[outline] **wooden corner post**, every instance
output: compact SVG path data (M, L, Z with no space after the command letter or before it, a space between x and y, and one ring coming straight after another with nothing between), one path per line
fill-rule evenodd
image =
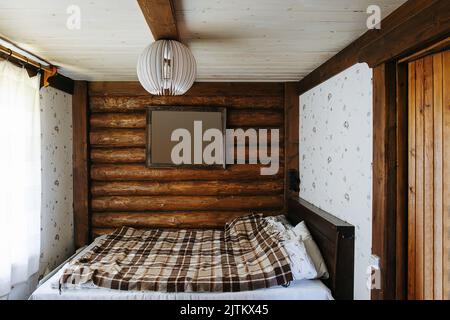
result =
M75 247L79 248L89 243L89 159L88 136L88 86L86 81L76 81L74 87L74 91L72 103L73 131L73 199L74 221L74 225Z

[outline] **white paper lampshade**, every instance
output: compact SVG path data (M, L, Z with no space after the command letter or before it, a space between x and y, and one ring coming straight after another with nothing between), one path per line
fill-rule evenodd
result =
M177 41L171 40L158 40L146 48L140 56L138 60L137 71L138 78L142 86L152 95L182 95L188 91L194 83L196 76L196 61L189 48Z

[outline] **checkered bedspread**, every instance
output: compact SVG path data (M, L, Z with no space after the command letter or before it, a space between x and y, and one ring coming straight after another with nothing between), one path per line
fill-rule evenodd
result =
M247 291L287 284L293 279L287 254L276 234L273 233L261 215L255 214L236 219L226 224L224 230L171 230L167 229L141 230L124 227L109 235L81 257L71 262L60 279L60 287L75 287L90 283L100 287L121 290L155 291L166 292L226 292Z

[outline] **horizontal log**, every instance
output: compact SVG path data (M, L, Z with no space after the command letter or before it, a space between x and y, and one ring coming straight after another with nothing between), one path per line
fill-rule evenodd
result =
M113 229L125 226L141 229L160 228L195 229L216 229L223 228L226 223L236 218L248 215L251 211L230 211L198 212L193 211L181 212L178 211L174 212L134 212L136 213L121 212L102 213L94 212L92 216L92 226L96 229ZM266 216L280 215L283 212L277 210L261 212Z
M91 148L91 161L94 163L145 163L146 159L146 148ZM267 148L263 148L251 149L245 146L240 145L236 145L235 150L235 157L237 157L238 152L241 152L241 149L244 149L246 162L248 163L252 163L259 160L259 153L262 152L265 154L272 154L273 150L271 147ZM284 147L279 147L280 162L283 158L284 152Z
M228 110L227 113L227 127L278 127L283 126L284 122L284 113L279 111L273 111L251 110L238 110L240 111Z
M227 127L231 128L236 127L281 127L284 122L284 114L280 111L263 111L259 110L255 111L247 110L241 110L237 111L228 111ZM146 113L97 113L90 116L90 125L92 129L115 128L121 128L126 129L135 128L146 129Z
M91 228L92 237L95 238L105 235L107 235L113 233L117 228Z
M272 148L269 143L268 147L249 148L248 146L241 146L239 145L235 146L235 159L243 152L240 150L245 148L244 153L245 151L245 163L252 164L256 163L260 163L260 159L261 159L260 155L269 156L274 155L275 151L278 150L279 159L279 163L282 164L284 163L284 150L283 146L277 148L279 149ZM237 163L237 160L234 162Z
M146 159L146 148L92 148L90 156L93 163L145 163Z
M243 195L271 195L283 193L284 185L282 179L272 181L250 182L204 181L175 181L165 182L143 181L107 182L93 182L90 193L94 196L149 196L164 195L187 196L191 195L214 196Z
M90 132L90 143L93 147L97 146L102 147L146 147L146 129L97 129ZM277 128L273 128L279 130L279 146L284 146L284 130ZM271 145L271 134L273 129L268 129L268 133L267 137L268 145ZM239 146L243 146L238 139L235 139L235 145ZM249 145L250 140L246 138L245 145ZM259 134L258 128L256 128L256 133Z
M284 195L266 195L264 196L226 196L222 197L212 196L127 196L95 197L92 198L92 210L95 211L160 211L170 211L181 210L179 211L192 210L204 211L213 210L236 210L240 211L244 210L275 209L282 209L284 204Z
M142 129L146 129L146 115L145 111L140 113L115 113L99 114L95 114L91 115L90 120L90 125L92 129L99 128L109 128Z
M202 96L206 97L225 96L248 96L252 97L259 96L282 96L284 93L284 88L283 83L267 82L261 82L257 83L253 82L197 82L182 96L183 98ZM89 82L89 96L150 96L141 85L138 81L124 81L120 82ZM168 98L172 97L164 97Z
M90 132L90 144L93 146L99 146L122 147L146 147L146 129L111 129L109 130L95 130Z
M256 130L257 140L256 144L258 144L260 133L260 129L264 129L267 130L267 139L268 145L271 145L272 134L272 130L278 130L279 141L279 145L282 146L284 145L284 131L282 128L276 127L278 128L252 128L242 129L245 132L243 133L248 132L249 129L251 130L252 129ZM242 144L236 137L234 143L237 146L249 145L251 141L247 137L245 140L245 144ZM253 142L252 145L254 145ZM234 129L237 130L239 129Z
M165 168L148 168L144 165L131 165L125 164L121 165L101 164L93 164L91 167L91 179L99 181L190 181L202 181L215 180L219 181L244 180L252 180L256 181L271 180L277 178L282 178L284 169L281 163L277 175L262 176L260 169L267 166L259 165L230 165L225 169Z
M283 99L277 96L261 97L222 97L218 96L208 97L198 97L188 98L181 96L162 97L150 96L145 96L131 97L127 96L121 97L102 97L94 96L90 98L90 108L93 113L116 112L142 111L149 106L208 106L227 107L229 111L236 109L283 109Z

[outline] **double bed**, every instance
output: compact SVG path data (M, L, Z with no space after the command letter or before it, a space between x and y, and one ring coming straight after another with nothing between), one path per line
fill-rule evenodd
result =
M290 200L287 215L288 220L294 225L305 222L322 254L324 260L328 268L329 277L325 280L295 280L289 279L285 285L280 285L283 281L275 283L253 290L218 290L224 292L195 292L200 290L148 290L135 290L142 287L129 287L127 283L126 290L116 290L104 285L100 286L88 283L82 286L65 287L61 290L61 279L76 275L80 268L79 264L75 268L73 262L88 255L96 250L100 252L99 245L107 246L105 236L100 237L88 246L81 250L77 254L47 277L30 297L31 300L316 300L353 299L353 269L354 231L353 227L342 221L301 200ZM278 270L277 280L281 274ZM266 277L262 282L268 283ZM70 278L66 283L72 283ZM124 228L125 232L131 232ZM287 272L281 275L286 276Z
M59 281L69 261L67 261L41 282L41 284L35 292L31 295L30 300L331 300L333 299L330 289L324 285L322 281L318 280L305 280L292 282L289 287L278 286L270 288L251 291L214 293L184 292L173 293L149 291L122 291L96 287L96 286L85 287L81 289L59 290ZM95 244L93 243L82 250L69 260L75 259L86 253Z

